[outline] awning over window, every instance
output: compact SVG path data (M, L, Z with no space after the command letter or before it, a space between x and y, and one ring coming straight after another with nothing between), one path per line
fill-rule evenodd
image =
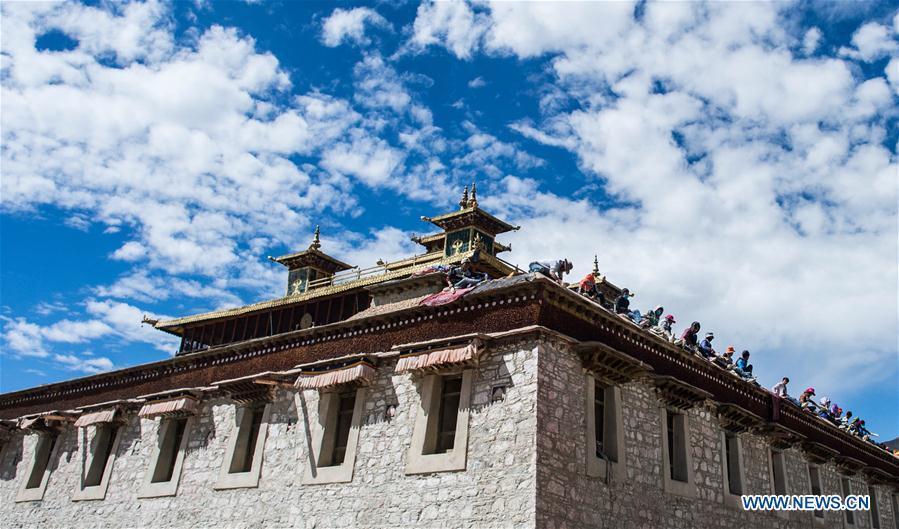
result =
M456 348L447 348L416 353L406 354L401 356L396 366L395 373L402 373L421 369L448 366L465 363L477 358L478 354L478 348L476 343L471 343L465 346Z
M35 417L31 418L21 418L19 424L19 428L26 430L34 428L39 422L42 424L44 420L40 417Z
M74 427L85 427L100 424L114 422L118 411L116 408L110 408L81 415L74 423Z
M301 374L297 379L294 386L299 389L320 389L341 384L366 382L372 379L375 374L375 370L373 366L366 362L359 362L352 365L323 372Z
M141 408L138 415L143 418L153 418L159 416L167 416L186 415L193 414L196 410L198 403L196 399L186 396L173 399L148 403Z

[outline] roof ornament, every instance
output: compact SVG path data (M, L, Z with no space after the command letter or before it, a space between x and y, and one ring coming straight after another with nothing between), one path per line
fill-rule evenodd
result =
M321 247L320 238L320 227L318 224L315 229L314 234L313 240L309 247L310 250L317 250Z
M476 185L473 181L471 188L471 194L467 204L468 208L474 208L478 207Z
M469 197L468 186L466 185L463 190L462 198L461 199L459 203L460 206L460 210L464 210L467 206L468 208Z
M593 268L592 273L593 271L594 276L598 276L599 274L598 260L598 256L596 254L594 257Z

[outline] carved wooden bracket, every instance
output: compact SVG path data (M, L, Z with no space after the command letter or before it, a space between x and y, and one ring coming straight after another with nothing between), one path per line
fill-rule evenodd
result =
M839 455L839 452L819 443L810 441L804 441L800 443L800 447L803 452L806 459L811 462L822 464L827 462Z
M766 437L769 443L773 448L783 450L794 446L804 440L804 436L779 424L773 423L766 423L752 430L753 433Z
M660 400L669 406L681 410L687 410L693 407L697 404L712 397L710 393L670 376L666 376L652 375L651 377L657 394Z
M623 384L641 377L653 369L650 366L630 356L600 342L581 342L573 348L580 358L585 369L593 373L599 378L614 384Z
M740 433L759 428L766 423L761 417L733 404L718 404L717 409L718 421L722 428L735 433Z
M854 475L865 467L865 463L854 458L848 457L849 456L838 455L833 458L833 461L839 472L846 475Z

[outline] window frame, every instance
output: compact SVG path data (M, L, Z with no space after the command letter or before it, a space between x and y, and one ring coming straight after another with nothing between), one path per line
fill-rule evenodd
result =
M268 426L270 419L272 402L235 405L234 421L217 481L213 488L217 490L258 487L260 477ZM251 457L250 470L241 472L234 472L230 471L240 441L250 442L241 436L245 428L252 428L251 416L247 417L247 411L260 408L262 414L253 449L253 454L246 454Z
M156 442L154 443L150 463L145 473L141 488L138 494L138 498L150 498L172 496L176 496L178 490L190 434L196 419L192 416L182 417L163 417L159 422L156 434ZM163 455L162 446L167 439L173 426L180 420L184 420L185 424L180 443L175 447L173 469L171 478L167 481L154 482L153 477L158 467L161 463L160 459Z
M736 433L723 430L720 437L721 441L721 452L723 491L723 500L726 506L736 509L743 509L740 498L745 492L746 479L741 436ZM732 479L735 473L737 478L737 492L732 491Z
M870 499L870 505L869 516L872 529L880 529L882 525L880 521L880 513L879 504L877 498L877 488L869 482L867 485L868 495Z
M347 393L339 388L327 391L319 391L316 422L312 434L310 452L305 459L305 470L302 480L302 484L311 484L343 483L352 482L362 422L365 399L367 391L364 386L354 388L354 403L346 449L343 461L337 465L321 465L322 461L330 458L336 439L341 397ZM298 403L297 409L304 409L302 405ZM297 400L302 393L297 393Z
M609 464L611 462L611 476L621 480L626 479L626 464L621 392L620 386L607 383L588 372L585 376L585 431L586 437L585 452L586 460L585 464L587 476L592 477L608 478ZM609 461L596 455L595 397L597 385L601 386L604 391L603 415L604 429L604 443ZM610 452L609 446L614 447Z
M406 475L465 470L467 461L470 407L474 369L445 371L420 377L420 398L412 436L411 445L408 451L405 471ZM444 378L461 375L461 381L458 410L456 420L453 448L443 453L435 453L439 413L442 399L442 383Z
M117 422L110 422L93 425L79 429L81 434L81 441L82 452L86 444L90 447L85 456L80 475L78 487L72 497L72 501L101 500L105 498L121 438L125 425ZM103 467L100 482L95 485L86 486L85 482L95 463L98 451L102 447L98 444L98 437L101 433L101 429L105 430L112 429L109 450L110 450Z
M663 489L666 493L693 498L697 497L697 488L695 483L692 456L692 448L688 410L670 410L663 405L660 409L660 429L662 436L662 465L660 471L663 483ZM669 414L673 414L682 418L675 420L675 427L681 430L680 435L683 440L683 464L686 475L686 481L678 480L669 475L669 465L668 419Z
M840 475L840 490L841 496L844 501L846 497L852 494L852 487L850 478L844 475ZM856 520L855 511L847 509L842 512L844 513L843 520L844 527L850 526L854 527L857 525Z
M820 469L817 464L810 463L807 465L809 482L810 488L809 487L810 494L815 495L815 488L818 489L817 495L824 495L823 484L820 473ZM825 514L823 510L812 511L812 518L820 523L824 523L825 519ZM817 488L815 485L817 480Z
M32 449L32 455L28 470L21 483L15 500L16 502L33 501L42 501L51 475L54 469L54 463L58 458L58 454L62 440L63 433L51 432L40 432L34 435L37 438ZM38 451L44 443L52 443L48 449L47 461L42 473L41 480L37 487L28 488L27 485L31 481L36 469Z

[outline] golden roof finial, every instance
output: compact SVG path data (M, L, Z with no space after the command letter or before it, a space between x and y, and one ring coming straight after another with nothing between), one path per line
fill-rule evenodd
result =
M594 271L592 271L595 276L599 276L598 257L596 254L594 257L593 270Z
M470 209L478 206L477 197L476 184L477 183L473 182L471 188L471 195L467 205Z
M314 234L313 240L308 249L318 250L321 246L320 239L320 227L318 224L315 229Z
M460 207L460 209L464 209L467 207L469 194L468 188L467 184L463 190L462 198L461 199L459 203Z

